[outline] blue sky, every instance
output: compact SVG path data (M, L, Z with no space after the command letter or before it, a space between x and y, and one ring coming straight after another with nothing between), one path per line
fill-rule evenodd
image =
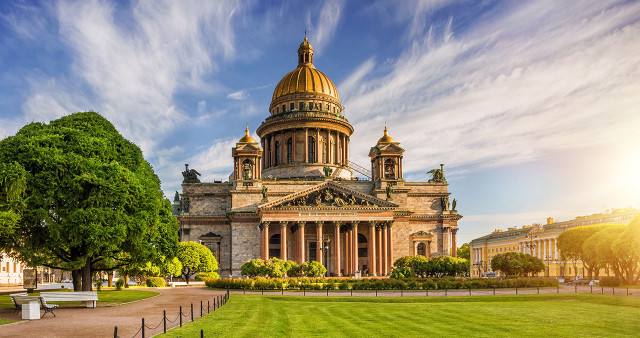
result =
M9 136L31 121L48 121L76 111L96 110L113 122L123 135L140 146L162 180L167 197L179 189L184 162L201 171L204 181L227 178L232 169L231 148L243 134L245 123L254 131L267 116L272 92L279 79L296 66L296 50L306 30L315 50L315 65L337 84L346 115L356 130L351 140L351 160L366 166L368 150L380 136L386 120L391 135L406 149L404 160L405 179L425 182L428 170L444 162L447 178L462 215L459 244L505 226L542 222L549 216L562 220L608 208L640 205L640 2L628 1L282 1L89 1L3 1L0 7L0 139Z

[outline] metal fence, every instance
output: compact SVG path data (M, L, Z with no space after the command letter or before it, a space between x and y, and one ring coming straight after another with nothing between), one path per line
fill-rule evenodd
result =
M192 321L220 308L222 306L226 304L229 298L229 289L226 294L217 296L212 299L206 300L206 304L202 301L200 301L199 308L194 310L194 304L190 303L190 309L186 313L181 305L178 312L175 317L171 316L167 317L167 311L163 310L162 318L157 325L149 325L145 322L145 318L141 318L141 325L136 332L131 338L136 338L139 334L143 338L147 337L151 334L165 333L169 330L176 327L181 327L184 322ZM114 326L113 338L122 338L118 333L118 326ZM157 330L162 326L162 331Z

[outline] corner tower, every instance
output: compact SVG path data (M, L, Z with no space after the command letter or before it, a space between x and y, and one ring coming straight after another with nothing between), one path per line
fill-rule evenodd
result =
M332 81L323 73L316 69L313 63L315 53L306 36L298 48L298 66L282 78L275 88L270 107L270 114L257 130L264 153L262 159L262 179L277 178L323 178L328 172L324 168L329 166L332 178L351 179L353 175L349 168L349 141L354 129L342 114L343 110L336 87Z

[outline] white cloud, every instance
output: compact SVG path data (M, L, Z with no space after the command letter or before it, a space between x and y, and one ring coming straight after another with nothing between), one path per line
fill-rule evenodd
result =
M32 117L46 121L64 114L92 109L98 111L110 120L123 134L141 147L146 155L151 155L160 141L177 126L189 119L185 113L175 106L174 95L182 91L211 93L217 89L215 82L204 82L203 77L218 70L221 63L235 55L233 21L237 13L242 11L241 4L236 2L158 1L138 1L129 8L118 8L105 1L94 0L79 2L59 2L54 12L58 21L60 38L67 46L73 61L70 74L65 78L57 78L57 86L32 85L33 93L23 107L26 118ZM130 19L125 22L117 11L129 11Z
M244 100L248 98L249 97L249 93L245 90L241 90L234 92L227 95L227 98L235 100Z
M372 59L366 61L340 85L349 95L341 92L350 120L361 137L352 138L352 153L356 162L365 163L366 150L380 137L384 121L389 121L390 134L406 149L405 172L419 172L443 162L451 166L490 166L511 164L531 160L554 151L615 143L620 135L640 128L640 94L640 60L635 56L640 48L640 3L612 5L599 2L585 3L526 2L512 8L502 7L499 13L476 23L462 34L450 31L452 18L441 24L439 29L431 29L422 37L414 38L411 45L391 64L391 70L383 75L376 75Z
M318 15L309 11L307 15L307 24L310 29L309 35L315 50L317 51L316 53L321 54L324 48L333 37L340 22L344 6L344 0L325 0L323 3ZM313 22L312 18L317 18L317 21Z

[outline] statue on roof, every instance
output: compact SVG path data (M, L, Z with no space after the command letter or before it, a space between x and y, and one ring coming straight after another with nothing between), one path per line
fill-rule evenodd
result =
M393 188L391 184L387 184L386 188L386 192L387 200L391 200L392 199L393 189Z
M189 164L185 164L185 171L181 172L184 178L183 183L200 183L200 179L197 177L201 175L199 172L194 169L189 169Z
M444 170L443 168L444 164L440 164L441 168L439 169L433 169L426 173L432 175L432 178L428 180L429 183L436 182L442 183L446 183L446 180L444 176Z
M328 166L324 166L323 170L324 170L325 177L330 177L332 174L333 170L332 168Z
M262 194L263 200L267 200L268 187L264 185L262 187Z
M456 199L454 198L452 202L452 206L451 207L452 211L457 211L456 207L457 203Z
M441 198L442 211L449 211L449 197L447 196Z
M179 202L180 200L180 195L178 191L176 191L174 197L174 202Z

